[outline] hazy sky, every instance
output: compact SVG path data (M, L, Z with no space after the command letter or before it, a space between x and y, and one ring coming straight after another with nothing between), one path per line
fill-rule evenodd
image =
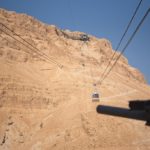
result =
M113 49L115 49L128 23L140 0L0 0L0 7L9 10L15 11L19 13L25 13L34 17L48 24L53 24L57 26L62 29L68 29L74 31L79 31L88 33L93 35L99 38L107 38L112 44ZM128 58L129 64L139 69L145 76L146 80L150 83L150 24L150 12L144 23L127 49L124 55ZM150 6L150 0L143 0L140 8L127 36L122 44L122 46L119 50L123 48L126 42L145 13Z

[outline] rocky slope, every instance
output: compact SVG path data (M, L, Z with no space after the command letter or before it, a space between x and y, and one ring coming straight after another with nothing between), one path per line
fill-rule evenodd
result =
M90 41L84 42L79 39L81 34L85 34L80 32L72 32L68 30L62 30L52 25L47 25L38 21L34 18L23 14L19 14L0 9L0 38L0 125L0 149L39 149L43 150L50 149L101 149L146 149L150 148L149 140L150 136L150 128L144 126L144 122L132 119L101 115L96 112L96 108L98 104L116 106L127 109L129 100L146 99L150 99L150 87L147 85L143 75L136 69L130 66L126 58L123 55L109 76L100 87L99 83L96 88L101 94L101 101L98 103L92 103L91 99L91 95L94 90L93 83L98 83L107 64L113 54L113 50L109 41L105 39L99 39L89 34ZM36 49L31 46L32 44Z

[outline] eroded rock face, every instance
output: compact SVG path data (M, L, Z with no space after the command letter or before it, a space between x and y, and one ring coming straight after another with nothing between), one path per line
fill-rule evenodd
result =
M98 104L93 104L91 100L91 95L94 90L93 85L101 80L102 74L108 62L111 58L114 51L109 41L105 39L100 39L88 34L89 40L85 42L79 38L85 33L79 32L72 32L68 30L62 30L53 25L47 25L31 17L24 14L19 14L0 9L0 22L8 27L13 31L8 31L4 26L0 25L0 28L12 36L8 36L5 32L0 31L0 149L10 149L14 150L19 149L49 149L60 150L65 149L74 150L109 148L119 149L121 146L125 149L135 148L140 150L140 146L148 148L149 144L150 133L141 122L128 120L128 119L117 117L110 117L96 113L96 108ZM150 88L145 84L145 80L142 74L136 69L130 66L126 57L122 56L109 76L101 86L98 83L97 88L100 93L100 105L113 105L123 107L127 107L129 100L140 99L150 99ZM138 145L139 141L144 142ZM22 39L16 35L19 35ZM31 45L35 47L34 49Z
M114 51L112 49L111 44L108 40L104 39L98 39L90 35L88 35L91 41L87 41L86 47L80 39L80 35L85 34L80 32L72 32L68 30L63 30L65 31L59 29L53 25L47 25L31 17L24 14L17 14L14 12L9 12L0 8L0 21L6 25L12 30L14 31L22 37L28 42L37 47L41 51L50 57L50 56L54 56L58 59L62 58L66 58L68 52L73 62L80 62L84 60L86 64L89 63L95 65L101 65L105 66L111 58ZM36 60L41 60L36 54L24 45L19 43L10 37L1 32L1 37L0 56L8 59L13 61L24 62ZM145 83L144 77L138 70L133 68L129 66L126 57L122 56L116 66L114 70L117 72L129 77L140 81L141 82ZM83 57L81 57L81 52L82 54ZM116 54L119 55L119 53Z

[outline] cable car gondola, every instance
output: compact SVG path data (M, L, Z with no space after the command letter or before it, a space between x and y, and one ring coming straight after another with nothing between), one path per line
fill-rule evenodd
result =
M92 94L92 101L95 102L99 102L99 92L97 92L97 90L96 85L97 87L96 83L93 83L94 88L94 92Z
M92 101L95 102L99 102L99 93L97 92L93 92L92 95Z

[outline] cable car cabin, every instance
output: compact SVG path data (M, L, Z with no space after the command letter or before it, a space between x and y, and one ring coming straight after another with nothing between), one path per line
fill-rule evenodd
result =
M89 38L87 34L81 34L80 36L80 40L83 41L89 41Z
M92 95L92 101L95 102L99 102L99 93L98 92L94 92Z

